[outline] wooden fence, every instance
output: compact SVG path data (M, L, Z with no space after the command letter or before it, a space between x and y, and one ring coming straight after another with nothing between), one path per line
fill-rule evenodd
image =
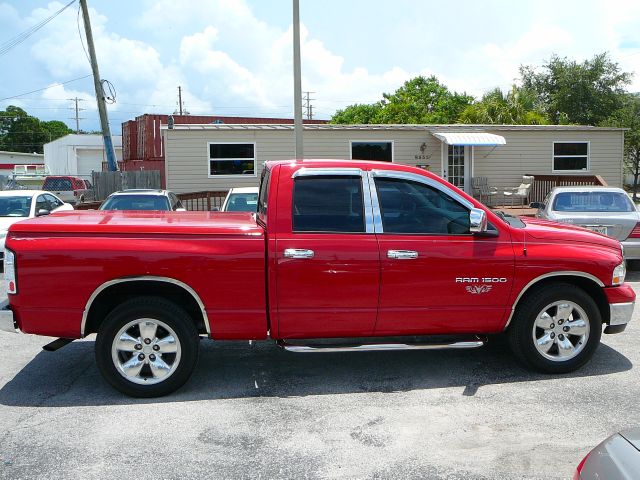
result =
M554 187L561 186L581 186L586 185L607 186L607 182L599 175L532 175L534 179L530 193L529 202L542 202L547 195Z
M130 189L161 189L161 178L159 170L139 170L137 171L113 172L93 172L92 177L95 195L95 200L103 200L109 196L112 192Z
M214 208L219 210L222 206L227 193L226 191L199 191L201 192L182 193L177 195L186 209L192 211L210 211Z

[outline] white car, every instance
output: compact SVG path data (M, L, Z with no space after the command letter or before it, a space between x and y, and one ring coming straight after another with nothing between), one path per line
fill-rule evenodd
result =
M4 254L4 246L8 228L13 224L26 218L31 218L61 211L74 210L73 206L64 202L52 193L40 190L10 190L8 191L0 191L0 259Z
M147 210L170 211L186 211L182 203L176 195L172 191L153 189L129 189L112 193L102 204L99 209L102 210Z
M226 212L257 212L257 206L258 194L259 192L258 187L238 187L236 188L231 188L228 193L222 206L221 211Z

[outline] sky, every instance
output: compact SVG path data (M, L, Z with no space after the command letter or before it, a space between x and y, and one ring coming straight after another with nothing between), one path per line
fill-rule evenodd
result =
M517 81L519 65L541 65L554 54L581 61L605 51L625 70L634 74L630 91L640 91L640 0L485 0L481 1L451 0L447 2L426 0L300 0L302 71L302 91L311 91L314 118L328 119L337 110L351 104L379 101L383 92L392 93L407 80L418 75L434 75L452 90L478 96L495 87L506 89ZM121 123L144 113L173 113L177 107L177 86L182 86L185 109L192 114L293 117L292 0L88 0L101 77L115 86L116 102L108 106L112 134L121 132ZM75 129L71 98L81 98L81 129L96 130L99 126L92 77L60 84L92 73L78 30L84 34L77 1L28 39L0 56L0 111L13 104L44 120L59 119ZM62 8L70 0L0 0L0 46Z

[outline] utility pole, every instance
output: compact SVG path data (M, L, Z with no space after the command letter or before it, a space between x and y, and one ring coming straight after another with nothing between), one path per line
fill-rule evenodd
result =
M104 144L108 165L109 171L118 171L117 161L111 135L103 90L101 82L92 34L88 9L86 0L80 0L80 4L82 11L86 37L92 70L97 103L99 113Z
M315 93L315 92L306 91L305 93L305 97L303 99L305 102L306 116L308 120L312 119L313 117L313 107L311 103L310 102L316 99L310 98L310 94Z
M294 122L295 144L295 155L296 159L301 159L304 157L303 148L303 134L302 111L301 71L300 46L299 0L293 0L293 54L294 76Z
M74 117L76 125L76 134L80 134L79 120L84 119L81 117L79 117L79 112L85 110L84 108L79 108L78 102L83 101L85 100L76 97L75 98L71 98L67 100L75 102L75 108L71 107L70 109L75 111L75 117Z

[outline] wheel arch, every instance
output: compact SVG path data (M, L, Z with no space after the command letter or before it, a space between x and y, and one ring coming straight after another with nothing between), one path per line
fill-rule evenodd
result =
M508 319L503 330L507 330L510 325L516 310L523 299L529 294L547 285L561 282L573 284L581 288L589 294L596 303L600 312L603 323L608 323L610 318L610 311L608 302L605 294L602 289L605 287L604 283L594 275L585 272L575 271L560 271L556 272L550 272L539 276L530 281L519 293L514 302Z
M80 333L81 337L97 332L100 323L106 314L122 301L142 295L155 295L170 299L186 310L194 320L199 332L211 335L208 317L203 303L200 297L193 288L183 282L169 277L149 276L137 276L114 279L104 283L94 290L87 302L83 313Z

